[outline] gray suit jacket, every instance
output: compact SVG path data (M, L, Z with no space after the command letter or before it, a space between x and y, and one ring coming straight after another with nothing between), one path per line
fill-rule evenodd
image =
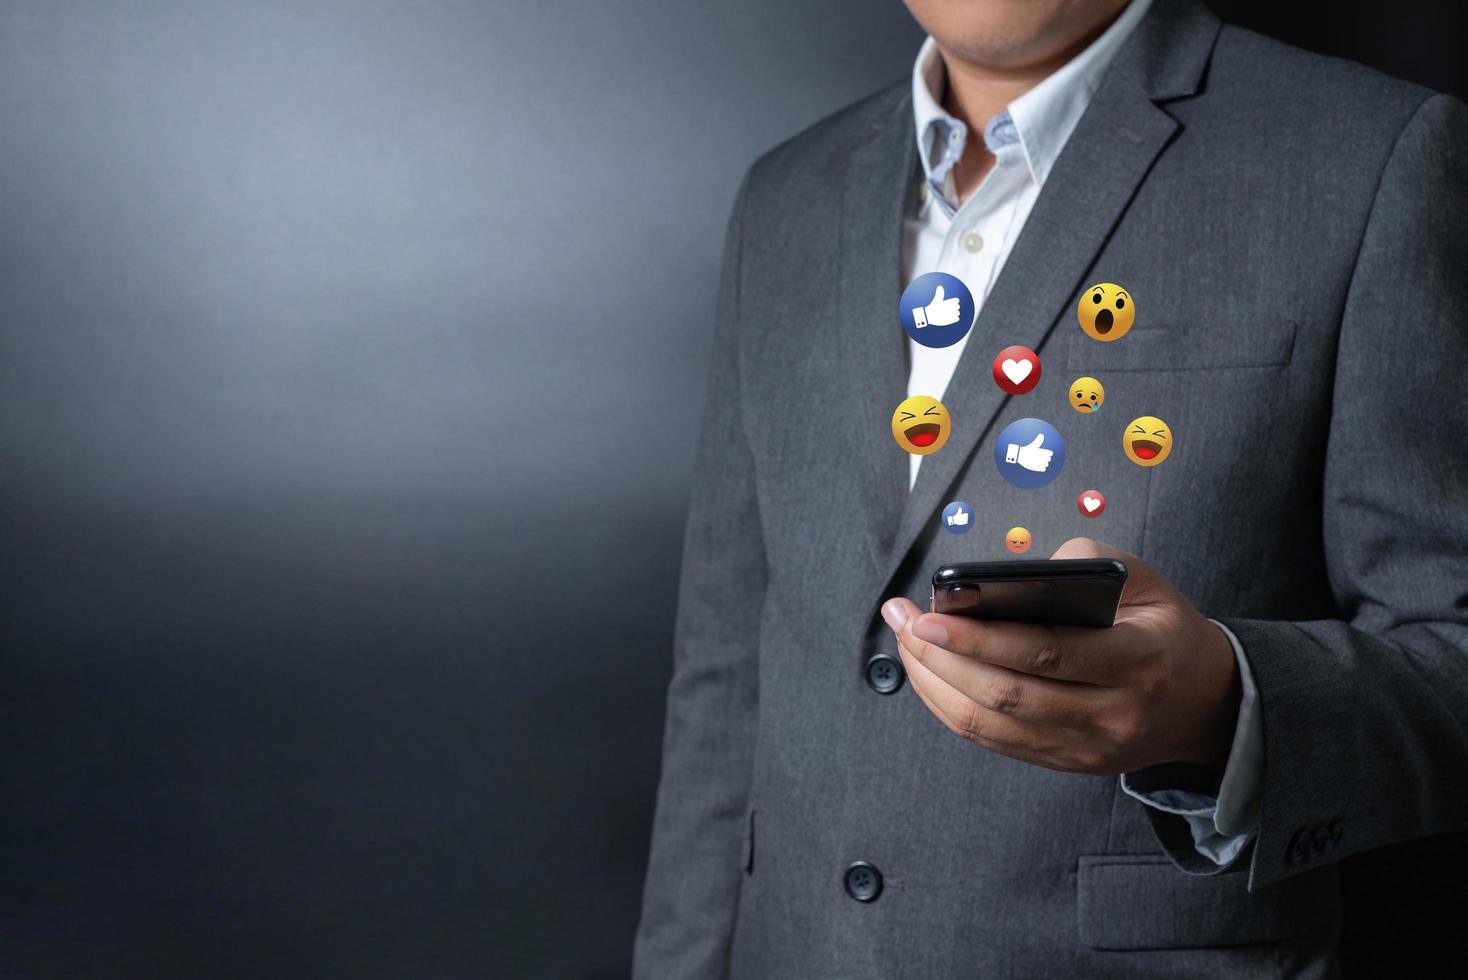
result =
M747 174L730 223L702 439L688 521L661 782L634 967L639 977L1316 976L1335 971L1342 857L1468 825L1468 262L1468 111L1452 99L1222 25L1192 0L1156 4L1112 65L1049 178L980 316L945 399L956 427L946 448L926 459L912 493L888 418L906 391L905 338L897 322L900 220L915 201L917 169L907 82L877 93L766 154ZM1184 823L1119 793L1117 778L1056 773L991 754L949 733L906 685L885 696L866 683L866 659L895 647L876 612L883 597L902 593L926 607L930 571L943 561L1006 558L1000 534L1014 523L1033 528L1039 557L1072 535L1091 534L1144 557L1239 636L1261 692L1265 766L1257 842L1224 870L1195 854ZM1055 420L1068 440L1064 477L1037 491L1011 488L994 470L991 441L1004 424L1033 413ZM1073 320L1078 294L1090 281L1119 281L1138 299L1137 325L1122 343L1091 343ZM1135 467L1119 450L1122 426L1143 413L1162 416L1176 433L1172 458L1157 468ZM1040 387L1021 399L1005 397L987 376L994 351L1012 343L1037 349L1045 367ZM1108 386L1101 424L1075 425L1062 405L1069 380L1086 373ZM868 904L847 897L842 874L857 859L877 867L884 889ZM962 537L939 532L937 511L955 497L975 506L975 529ZM1085 521L1072 502L1088 486L1106 492L1105 518ZM1201 774L1163 766L1137 778L1177 786Z

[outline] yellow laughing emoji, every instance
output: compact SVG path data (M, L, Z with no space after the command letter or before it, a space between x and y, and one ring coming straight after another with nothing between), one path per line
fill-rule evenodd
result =
M1129 459L1139 465L1149 467L1159 464L1168 457L1173 446L1173 436L1167 425L1158 417L1144 416L1136 419L1128 425L1123 435L1123 448Z
M917 455L927 455L941 449L949 437L951 430L951 421L947 411L941 403L930 396L918 395L908 398L899 404L893 414L891 424L892 434L898 445L906 452Z

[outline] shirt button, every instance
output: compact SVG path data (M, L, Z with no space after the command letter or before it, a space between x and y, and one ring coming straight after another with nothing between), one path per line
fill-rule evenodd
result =
M970 231L964 234L961 238L961 243L963 248L970 253L977 253L983 248L983 239L978 233Z
M850 897L860 902L867 903L876 900L882 889L882 877L878 869L864 861L856 861L847 868L844 878L844 887Z

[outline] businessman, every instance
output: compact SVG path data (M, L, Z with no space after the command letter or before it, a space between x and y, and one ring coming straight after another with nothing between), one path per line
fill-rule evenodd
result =
M908 77L771 150L747 172L729 223L700 448L687 530L657 812L634 961L638 977L1329 976L1339 971L1341 861L1357 853L1468 828L1468 378L1468 113L1453 99L1226 26L1194 0L908 0L928 36ZM1121 557L1131 572L1114 627L1085 631L927 614L931 569L948 560L1008 558L1000 535L1016 524L1032 529L1036 555ZM896 321L902 285L929 270L955 274L973 290L978 319L962 343L937 350L910 342ZM1034 491L1009 486L990 462L995 436L1014 419L1065 414L1066 477ZM888 432L893 407L915 393L940 398L953 420L949 442L929 456L903 454ZM1101 344L1078 329L1075 310L1089 283L1121 283L1135 300L1135 324L1122 340ZM1045 370L1033 392L1007 397L988 376L994 353L1014 343L1036 350ZM1124 423L1143 414L1166 419L1175 443L1163 465L1137 466L1121 450ZM1065 405L1068 383L1083 375L1105 382L1105 411L1081 417ZM938 514L953 499L972 505L972 530L950 536ZM1101 518L1082 517L1074 497L1090 487L1107 496Z

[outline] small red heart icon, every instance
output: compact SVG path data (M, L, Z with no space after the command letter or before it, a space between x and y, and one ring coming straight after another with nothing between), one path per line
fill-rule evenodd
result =
M1106 504L1104 495L1095 490L1082 491L1077 500L1078 509L1082 515L1088 518L1095 518L1101 516L1105 509Z

